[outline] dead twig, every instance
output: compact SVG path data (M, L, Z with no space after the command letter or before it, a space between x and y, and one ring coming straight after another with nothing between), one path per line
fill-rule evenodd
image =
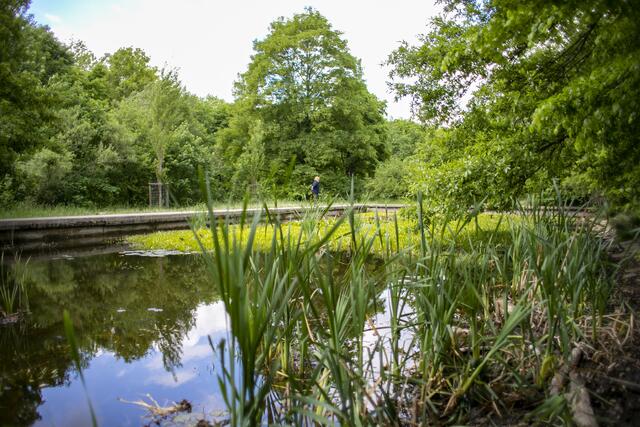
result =
M128 401L122 398L118 398L119 401L125 403L133 404L147 409L152 416L165 417L178 412L190 412L192 408L191 403L184 399L178 403L173 402L173 405L162 407L157 402L150 394L145 394L151 403L146 402L142 400L132 401Z

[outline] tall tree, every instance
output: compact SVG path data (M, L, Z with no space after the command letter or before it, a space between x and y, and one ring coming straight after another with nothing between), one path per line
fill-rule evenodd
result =
M324 188L345 189L349 175L363 176L372 173L378 160L385 155L383 116L384 104L369 93L363 80L360 63L349 51L339 31L333 30L327 19L310 8L290 19L281 18L271 24L269 35L254 43L254 54L246 72L242 74L236 85L236 119L231 121L229 130L224 133L224 144L228 157L237 158L251 140L251 132L258 120L264 124L264 142L265 158L271 182L279 186L284 184L282 171L287 168L293 158L296 163L294 178L302 188L306 188L306 182L316 174L327 175Z
M197 169L203 166L215 174L217 198L225 197L225 186L233 172L217 154L215 133L228 123L229 105L214 98L202 99L186 93L175 72L160 72L149 64L149 57L139 48L123 48L98 60L82 41L73 41L68 48L60 43L46 27L39 26L28 13L29 1L10 0L0 3L0 205L5 206L22 201L38 203L87 205L142 204L147 200L147 183L154 178L175 188L179 202L189 203L199 199L200 193L197 183Z
M31 151L36 147L45 144L56 126L55 110L59 103L58 93L50 87L49 82L51 78L60 73L64 73L72 63L72 57L66 47L59 43L46 27L37 26L26 13L30 2L25 0L11 0L0 3L0 181L12 176L14 163L19 154Z
M157 80L157 72L156 68L149 65L150 59L143 50L138 48L129 47L127 48L121 48L112 54L105 55L102 60L108 67L108 71L105 77L111 89L110 95L115 99L119 100L141 91L151 83Z
M369 197L380 199L398 199L410 195L408 183L410 170L410 158L415 154L418 147L425 140L426 133L423 126L408 120L394 120L387 122L387 144L390 157L383 162L378 164L373 178L367 180L365 186Z
M160 78L148 84L145 88L126 99L124 103L129 114L130 122L150 148L152 153L156 179L159 184L166 181L164 162L167 149L174 137L174 133L185 120L186 112L185 93L178 80L177 75L174 71L167 72L163 71Z
M250 130L249 142L244 147L243 151L237 160L235 166L235 172L232 180L236 188L249 188L250 193L255 196L260 194L259 181L264 172L264 126L261 120L256 120Z
M431 22L431 31L422 37L419 46L402 45L389 57L397 95L412 97L415 112L422 121L446 126L448 130L440 135L438 144L444 147L434 172L424 176L448 176L453 196L467 206L471 197L482 198L490 188L497 203L531 188L549 185L551 178L558 178L567 183L582 183L582 192L600 191L619 203L640 201L640 152L638 148L640 92L640 4L636 1L585 0L556 3L543 1L513 2L499 0L443 1L445 13ZM466 108L463 100L471 98Z
M230 186L233 182L228 178L233 175L233 165L227 163L220 154L216 143L218 131L227 125L229 112L229 104L215 97L208 97L204 99L191 95L186 97L187 107L186 121L176 130L174 140L168 147L165 164L167 179L171 187L172 193L180 203L191 203L202 200L202 196L198 180L198 170L202 169L208 173L211 184L211 195L216 199L221 200L228 199Z

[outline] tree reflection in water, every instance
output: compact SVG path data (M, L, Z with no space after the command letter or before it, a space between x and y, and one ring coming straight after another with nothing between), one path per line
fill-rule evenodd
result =
M42 388L69 384L74 373L69 350L64 337L62 312L65 308L71 314L84 368L100 352L112 352L115 358L130 362L141 359L153 349L160 351L165 370L172 372L181 366L182 344L187 332L194 327L196 309L200 304L215 302L217 298L198 256L185 256L147 257L111 254L92 257L29 262L26 279L31 312L23 323L0 326L0 425L28 425L39 419L38 407L42 402Z

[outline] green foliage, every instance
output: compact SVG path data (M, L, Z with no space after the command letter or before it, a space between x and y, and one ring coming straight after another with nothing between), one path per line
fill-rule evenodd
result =
M546 394L549 365L560 359L568 363L575 342L595 338L612 288L606 265L607 244L594 230L599 221L568 216L561 207L550 211L531 200L530 209L511 216L470 214L463 220L447 222L435 217L431 224L350 212L340 219L324 219L320 211L310 211L298 222L261 224L257 215L249 227L245 219L235 226L223 220L210 229L195 230L195 238L184 233L155 234L156 244L171 245L179 239L198 246L208 266L211 280L222 297L229 317L229 339L218 348L223 371L218 379L233 425L257 425L267 411L273 423L301 425L310 420L325 425L403 425L407 423L468 424L481 413L487 417L524 408L539 408L529 414L530 420L555 423L568 419L566 404L551 401Z
M414 154L418 144L424 140L425 136L425 131L422 126L414 122L407 120L398 120L389 121L386 126L387 128L387 144L390 155L397 158L404 159Z
M39 202L46 203L52 203L63 198L64 182L72 166L71 157L69 153L60 154L52 151L45 147L37 152L27 161L17 163L16 168L22 179L23 184L29 187L29 193L33 195Z
M353 220L358 232L357 240L368 239L379 234L384 240L391 239L388 243L393 250L397 250L398 245L406 250L417 251L420 245L419 237L416 233L418 225L414 218L378 215L374 212L355 215ZM453 240L462 247L468 247L469 242L485 242L492 238L494 244L508 244L509 221L516 223L521 222L517 217L491 214L480 214L475 220L460 227L460 222L454 221L449 224L447 229L437 238L448 244ZM134 248L144 250L175 250L189 253L198 252L203 247L207 250L213 250L213 243L205 238L210 231L203 226L193 231L189 230L175 231L163 231L142 235L131 236L126 239ZM302 235L300 243L316 243L321 240L325 233L340 223L327 243L327 247L335 251L349 252L353 250L350 232L350 224L332 217L314 217L313 233L306 230L309 220L290 221L280 227L284 239L297 238ZM255 251L267 251L270 247L274 226L270 224L259 224L252 242ZM240 226L231 225L226 228L227 233L239 242L246 242L249 236L240 232ZM385 247L381 242L377 241L372 244L371 251L379 255L383 254ZM429 229L433 234L436 226L432 224Z
M365 188L368 195L373 198L378 199L401 199L410 195L408 190L409 174L409 169L405 160L395 156L381 163L376 168L374 177L366 181Z
M13 164L19 155L44 145L55 130L55 110L60 101L59 96L49 85L49 81L57 75L66 71L73 61L67 49L58 42L46 27L36 26L26 12L30 1L3 1L0 8L0 178L13 174Z
M121 108L126 116L126 122L131 126L130 130L136 132L139 144L148 146L146 151L153 154L153 164L156 182L166 182L166 174L164 166L167 148L175 139L176 132L185 119L186 107L184 91L177 79L176 73L163 71L158 79L148 84L140 91L122 101Z
M15 317L22 312L29 312L29 295L25 279L27 271L23 263L19 268L8 268L5 262L5 257L4 253L0 253L0 322L6 318ZM19 256L15 256L15 260L16 264L20 265L21 261Z
M304 12L289 19L282 18L272 23L269 34L263 39L254 43L254 54L247 70L236 84L237 99L229 128L222 131L220 136L225 157L230 162L238 160L238 174L243 175L256 166L247 166L247 156L255 157L256 148L246 148L257 143L252 136L258 122L263 130L261 139L264 147L264 165L259 169L264 175L256 177L265 189L276 187L287 188L290 196L304 194L314 175L322 175L324 192L346 194L351 175L363 177L372 174L377 162L386 156L383 104L368 92L363 80L360 62L351 55L340 33L332 29L327 19L310 8ZM283 176L282 171L287 170L293 158L295 168L290 176ZM257 184L244 179L244 185L253 186ZM242 187L236 190L242 192L246 189ZM293 184L286 179L295 180Z
M249 141L244 147L242 152L236 161L235 172L232 179L233 185L237 192L243 189L249 189L251 194L255 197L261 195L259 180L261 179L265 171L265 151L264 142L265 132L263 123L260 119L252 124L249 133Z
M108 69L105 78L106 82L109 87L109 94L112 99L116 100L120 100L142 91L150 84L157 80L157 72L155 68L149 66L150 59L145 52L138 48L127 47L119 49L112 54L108 54L101 60L107 65Z
M550 188L552 178L557 178L574 197L584 198L594 193L603 193L616 204L633 203L640 195L637 190L640 179L637 118L640 97L639 10L635 2L611 2L605 1L512 3L498 1L446 1L443 15L431 21L430 31L421 37L421 45L411 46L405 43L389 56L396 95L411 97L415 112L422 122L447 125L435 149L440 150L439 161L423 166L422 177L413 181L435 202L461 206L468 205L471 198L486 199L496 205L508 204L509 200L527 191ZM444 191L437 187L444 184L448 188Z
M0 175L0 198L7 203L86 206L143 205L147 203L149 181L167 183L177 204L190 204L202 201L196 180L200 169L211 177L215 200L241 199L248 189L253 198L306 198L309 184L314 175L323 175L323 195L346 195L353 177L360 193L365 177L372 175L378 162L387 156L384 105L366 90L359 61L350 54L346 43L322 15L310 9L285 21L283 17L272 24L268 36L254 44L255 54L248 69L236 84L236 101L233 106L213 97L202 99L185 92L175 71L156 70L143 50L132 47L121 48L98 59L81 40L64 47L46 27L38 26L27 14L29 3L16 1L3 5L2 49L0 53Z
M387 123L387 150L390 154L389 158L378 164L374 176L366 181L365 188L369 197L387 199L399 199L413 195L409 187L411 170L410 157L414 155L419 145L426 138L426 132L421 126L413 122L405 120L394 120Z
M147 184L159 180L169 184L179 204L192 204L201 200L196 178L198 168L203 168L222 182L227 172L223 161L217 156L215 133L228 122L229 106L216 98L201 99L187 93L181 86L175 72L160 72L150 65L148 56L141 49L123 48L98 60L80 40L67 47L58 42L46 27L40 27L25 15L29 2L17 2L2 9L3 28L3 50L0 54L0 127L0 198L7 204L47 205L66 204L80 206L146 205L148 196ZM224 188L220 186L220 199L224 194Z

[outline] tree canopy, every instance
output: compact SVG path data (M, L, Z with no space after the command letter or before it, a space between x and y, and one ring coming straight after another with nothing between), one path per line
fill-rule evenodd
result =
M227 123L228 105L215 97L202 99L191 95L183 88L175 71L157 69L150 65L150 58L139 48L125 47L97 59L81 41L74 41L67 46L56 39L47 27L38 25L28 13L29 1L3 2L0 12L0 176L0 202L4 205L24 201L46 204L103 205L139 205L147 202L147 184L153 180L168 183L178 203L191 203L201 199L197 178L197 168L214 169L215 133Z
M363 79L359 61L351 55L339 31L333 30L326 18L311 8L289 19L281 18L272 23L268 36L254 43L254 52L251 62L236 84L236 101L234 118L223 135L225 153L228 159L238 159L238 168L250 168L261 176L261 188L266 189L276 186L291 194L305 191L314 175L322 175L327 188L339 193L346 191L351 176L365 177L372 174L378 161L385 158L384 104L368 91ZM293 163L292 175L282 174ZM247 163L248 156L255 160ZM258 162L260 155L265 159ZM238 182L240 189L245 187Z
M53 110L60 100L56 92L47 84L52 77L68 69L72 62L72 57L64 46L60 45L46 28L34 25L33 20L26 14L29 4L26 0L5 1L0 8L0 179L10 170L18 155L35 147L45 143L53 130L54 115Z
M233 104L213 97L201 98L188 93L175 70L155 68L144 50L127 46L98 58L80 40L64 45L28 14L29 0L3 1L0 11L0 202L5 205L23 201L44 204L105 205L146 203L148 182L159 181L169 185L178 203L201 201L197 169L208 171L215 199L241 198L247 190L257 197L304 198L314 176L321 175L323 193L346 195L354 178L357 192L379 198L411 197L423 191L435 210L463 211L481 199L492 207L506 207L527 192L549 190L556 181L567 196L583 200L597 194L620 206L640 204L640 160L638 118L640 98L640 9L637 1L588 0L553 3L540 1L519 3L497 0L445 0L442 11L416 45L402 43L387 59L392 68L390 85L398 97L409 97L419 125L407 120L385 121L385 104L368 91L360 62L349 50L347 42L323 15L312 9L272 22L264 37L254 42L254 51L248 66L235 83Z
M526 191L548 187L554 178L559 179L565 190L578 197L601 194L620 204L637 202L640 195L640 152L638 148L638 109L640 101L640 9L635 1L614 2L602 0L554 2L462 1L444 1L444 13L432 21L429 32L421 37L421 44L414 46L404 43L389 56L396 95L411 97L415 114L425 123L442 128L420 151L415 167L420 177L413 182L414 187L461 208L484 197L498 205Z
M346 42L321 14L310 9L289 19L281 18L272 23L266 36L254 43L254 53L246 71L239 77L235 87L236 102L229 104L213 97L201 98L188 94L175 70L155 68L143 50L127 46L98 58L79 40L66 45L58 41L47 27L38 25L28 13L29 1L3 3L0 57L0 201L7 204L24 201L42 204L105 205L146 203L148 182L167 183L178 203L192 203L201 199L198 183L198 168L206 171L212 181L213 197L222 200L242 197L247 190L260 197L303 198L314 175L323 175L323 192L345 195L352 177L363 179L372 175L378 163L387 157L385 105L367 90L359 61L349 52Z

